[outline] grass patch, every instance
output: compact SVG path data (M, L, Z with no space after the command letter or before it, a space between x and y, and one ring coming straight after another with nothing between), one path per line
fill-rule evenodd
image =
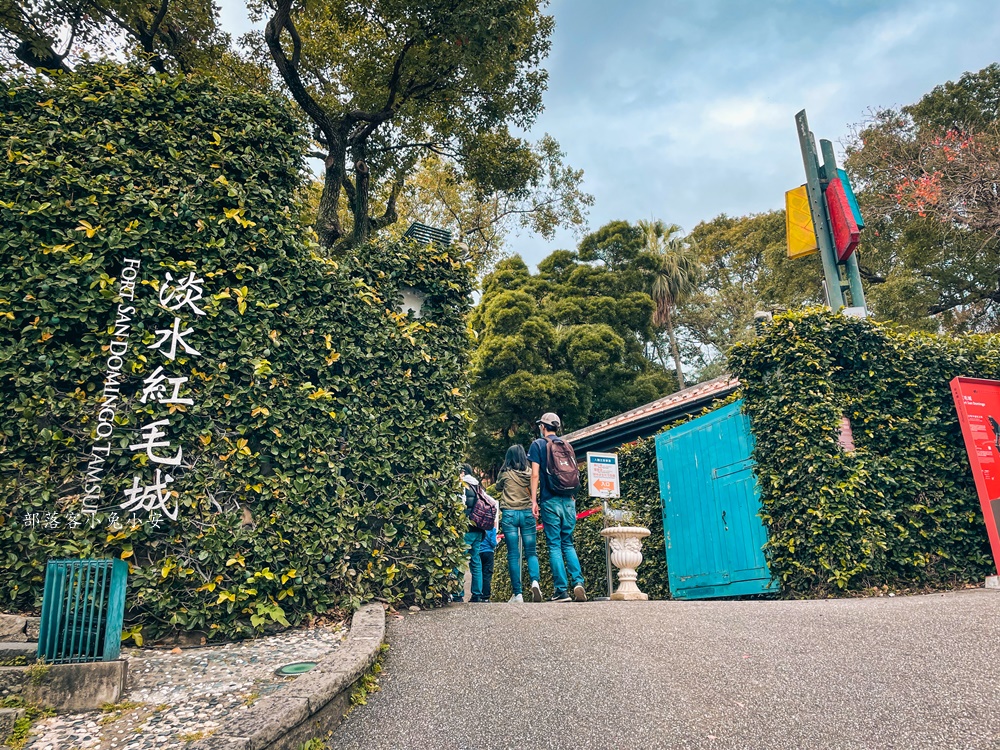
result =
M117 721L130 712L146 704L129 701L124 701L116 704L107 703L102 706L101 710L104 715L100 718L98 723L102 726L106 726Z
M251 692L244 695L242 701L245 706L249 707L253 705L261 696L259 692Z
M359 679L350 696L350 704L352 708L359 705L366 705L368 696L380 690L379 677L383 668L384 657L389 648L388 644L383 643L379 648L376 658L369 670Z
M212 733L205 731L196 731L177 735L177 738L181 741L187 743L192 743L208 736Z
M29 738L32 725L39 720L54 715L53 710L17 697L0 698L0 708L10 708L21 709L25 710L25 715L16 721L12 732L5 742L3 746L17 750L21 750L26 744Z
M326 742L326 738L314 738L309 740L300 747L299 750L332 750ZM328 733L327 737L329 737L331 733Z

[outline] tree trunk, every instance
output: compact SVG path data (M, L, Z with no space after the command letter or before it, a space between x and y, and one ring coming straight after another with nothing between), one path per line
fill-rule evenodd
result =
M685 384L683 374L681 361L672 322L672 315L668 307L666 317L666 325L676 369L679 389L685 389Z
M661 366L666 370L668 367L668 359L664 352L662 342L658 334L653 342L654 350Z
M368 241L371 234L371 229L369 211L369 202L370 170L363 157L357 160L355 164L355 198L352 210L354 221L352 244L358 246Z
M318 208L315 228L317 233L320 245L327 249L331 248L343 235L338 209L344 175L343 160L337 158L335 154L330 153L325 160L326 169L323 187Z

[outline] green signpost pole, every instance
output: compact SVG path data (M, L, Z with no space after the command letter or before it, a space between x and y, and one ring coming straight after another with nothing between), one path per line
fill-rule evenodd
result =
M863 308L867 314L867 307L864 295L856 253L852 253L843 264L846 268L852 306L858 308ZM821 139L820 144L823 161L823 180L824 184L838 175L833 145L829 140Z
M819 165L814 138L809 129L805 110L801 110L795 117L801 151L807 179L806 183L812 217L827 285L827 291L831 309L837 311L846 305L829 220L827 215L819 173Z

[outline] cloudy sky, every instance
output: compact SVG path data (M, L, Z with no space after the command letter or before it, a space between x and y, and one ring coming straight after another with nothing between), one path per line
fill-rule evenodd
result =
M592 229L611 219L662 218L688 229L719 214L739 215L782 207L784 191L805 181L794 128L794 114L804 107L817 138L841 139L873 108L911 103L934 86L1000 60L1000 2L993 0L556 0L549 6L557 23L547 67L551 76L544 109L532 133L550 133L561 142L570 164L585 170L585 189L596 197L589 217ZM553 249L576 245L572 235L564 232L552 243L527 235L512 238L511 247L533 265ZM224 25L236 33L249 27L242 0L222 0Z

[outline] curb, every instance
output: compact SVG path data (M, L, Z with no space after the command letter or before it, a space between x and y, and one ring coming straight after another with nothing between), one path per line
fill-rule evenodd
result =
M311 670L275 693L256 702L249 708L226 722L211 736L189 745L187 750L298 750L305 742L335 728L350 708L350 695L354 685L374 663L385 637L385 611L381 604L370 604L362 607L354 613L349 634L345 643Z
M118 703L124 694L128 670L127 660L119 659L113 661L58 664L47 665L36 663L30 666L0 666L0 696L17 695L31 702L52 708L59 714L99 710L108 703Z

